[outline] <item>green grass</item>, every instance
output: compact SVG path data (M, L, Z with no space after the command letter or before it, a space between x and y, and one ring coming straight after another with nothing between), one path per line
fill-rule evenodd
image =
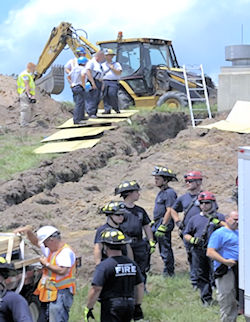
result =
M47 159L52 159L56 157L55 153L50 155L37 154L33 153L34 149L40 146L40 141L42 138L38 136L32 136L22 135L18 136L9 134L4 134L0 136L0 156L1 154L0 163L0 179L7 180L11 178L15 174L31 168L37 167L42 160Z
M214 305L205 309L201 304L198 290L194 292L191 287L187 273L178 273L175 278L171 278L165 279L158 275L153 275L148 277L147 287L149 291L148 295L144 296L142 308L144 313L144 321L157 322L220 322L219 313L219 305ZM79 290L75 297L73 305L70 314L70 322L79 322L83 320L83 309L86 304L87 293L89 286L86 286ZM100 306L98 302L94 308L94 315L97 321L99 321L99 316ZM243 317L239 317L237 321L244 321Z

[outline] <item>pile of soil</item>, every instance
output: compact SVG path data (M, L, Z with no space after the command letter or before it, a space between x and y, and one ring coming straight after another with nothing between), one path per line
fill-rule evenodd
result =
M48 224L57 226L62 232L64 237L71 243L76 250L77 254L83 257L83 266L80 270L81 277L89 278L94 268L93 251L93 241L96 228L105 222L105 216L98 214L99 208L112 199L120 199L114 196L114 188L123 180L136 179L142 187L139 205L145 208L151 218L153 211L155 197L158 191L154 184L154 179L151 174L155 165L167 166L176 173L179 181L170 185L181 195L185 192L185 184L183 180L183 174L191 170L201 170L204 176L203 187L216 195L220 212L227 213L237 207L231 198L232 191L237 173L237 147L243 145L248 145L250 135L227 132L216 130L206 130L190 127L187 115L180 113L161 113L153 112L144 116L136 115L131 118L132 126L126 122L120 123L118 128L105 134L99 143L92 149L80 150L65 154L52 161L43 161L37 169L32 169L16 175L10 180L2 183L0 190L0 209L3 220L1 230L10 230L19 225L32 224L35 229ZM175 228L173 235L173 245L177 270L185 270L187 265L184 247ZM42 111L51 111L41 116L56 115L60 109L59 103L41 95L40 102ZM152 256L152 272L160 272L163 266L158 251ZM9 113L5 113L6 125L12 117ZM53 126L48 122L49 130L53 131ZM14 125L10 123L11 131L15 131ZM17 114L16 105L11 105ZM44 129L38 126L36 132ZM17 134L20 127L16 127ZM1 106L1 115L4 115ZM2 108L8 109L7 105Z

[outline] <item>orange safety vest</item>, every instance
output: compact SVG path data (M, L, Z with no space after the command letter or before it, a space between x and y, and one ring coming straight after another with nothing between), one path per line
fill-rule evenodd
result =
M42 302L51 302L57 300L57 294L58 290L68 288L72 288L74 295L76 290L75 275L74 277L76 264L74 263L71 267L68 274L60 279L56 280L57 274L49 270L45 266L43 269L43 274L34 293L35 295L39 295L39 300ZM59 253L65 248L70 248L69 244L65 244L52 256L51 252L48 257L48 262L52 265L56 265L56 258Z

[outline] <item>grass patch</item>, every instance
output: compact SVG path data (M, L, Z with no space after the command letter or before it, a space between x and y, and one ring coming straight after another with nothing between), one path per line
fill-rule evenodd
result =
M177 273L175 278L171 278L165 279L161 276L157 275L152 275L148 277L148 286L149 294L144 297L142 306L144 314L144 321L157 322L218 322L220 321L219 314L219 306L217 305L205 308L201 305L200 299L198 291L194 292L191 287L187 273ZM78 322L83 320L83 310L86 303L87 293L90 286L86 286L79 290L75 297L73 305L70 314L69 322ZM99 321L99 317L100 307L98 302L94 308L94 315L97 321ZM239 317L237 321L244 321L244 317Z
M58 155L54 154L47 155L41 154L36 154L32 151L36 148L40 146L40 141L42 138L38 136L32 136L22 135L18 136L9 134L0 135L0 153L1 157L0 162L0 179L7 180L11 178L15 174L31 168L37 167L42 160L49 159L53 159Z

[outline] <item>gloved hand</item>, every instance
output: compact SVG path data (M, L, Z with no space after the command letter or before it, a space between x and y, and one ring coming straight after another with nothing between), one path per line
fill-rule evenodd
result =
M156 242L154 240L150 240L149 242L150 246L150 254L153 254L155 250L156 246Z
M151 228L155 223L155 222L156 221L152 220L149 225L150 225Z
M201 238L197 237L191 237L191 238L189 242L195 246L202 246L203 244L203 242Z
M215 226L219 225L221 221L216 217L211 218L210 220Z
M93 309L94 308L88 309L90 308L86 307L84 309L84 321L87 322L88 322L90 318L94 319L95 321L95 318L92 311Z
M159 238L164 237L167 230L167 225L165 225L161 224L158 228L156 232L155 233L155 237Z
M141 306L140 304L136 304L135 306L133 318L135 321L138 320L143 319L144 317L141 307Z

